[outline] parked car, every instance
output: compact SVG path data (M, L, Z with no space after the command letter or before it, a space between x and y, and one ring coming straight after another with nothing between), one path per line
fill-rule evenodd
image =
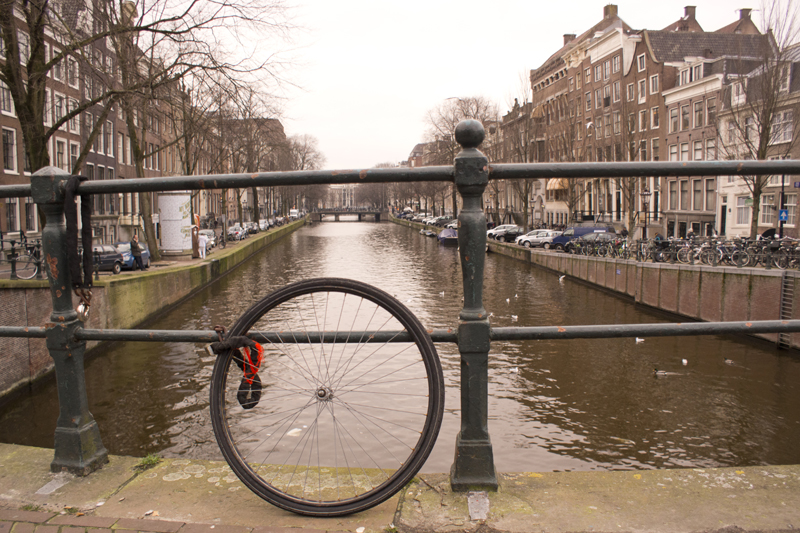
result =
M227 235L227 239L237 241L246 238L247 234L246 230L238 224L236 224L228 228Z
M495 230L489 230L493 232L492 238L500 242L514 242L519 235L523 234L524 230L520 227L515 225L504 225L494 229Z
M532 237L540 233L545 232L549 230L543 229L535 229L527 233L519 235L515 240L515 244L522 245L523 241L530 237Z
M250 234L256 234L259 232L259 228L257 224L254 222L246 222L244 226L247 233Z
M208 251L209 250L215 247L217 243L216 242L216 237L217 239L216 233L212 230L207 229L199 230L199 234L205 235L208 238L206 247Z
M121 254L123 259L122 268L127 270L131 270L136 268L135 262L130 251L130 242L119 242L113 244L114 249ZM150 262L150 253L145 243L140 242L139 245L142 250L142 262L145 268L149 268ZM200 230L203 231L214 231L210 230Z
M528 238L523 237L524 241L521 238L519 244L520 244L526 247L549 247L549 245L555 237L560 236L563 232L554 230L546 230Z
M261 219L259 222L259 229L262 231L266 231L269 229L270 225L269 221L265 219Z
M513 227L517 227L516 225L507 224L503 225L500 225L488 230L487 231L487 238L495 239L497 232L504 232L508 229Z
M446 224L445 228L450 229L458 229L458 220L454 220L456 219L453 220L447 224Z
M123 266L123 255L112 245L95 245L92 247L94 268L96 268L100 271L110 271L114 274L119 274Z
M600 232L606 232L615 233L615 230L613 226L576 226L566 228L561 235L553 238L549 246L545 245L545 248L553 248L557 250L564 250L566 243L573 239L580 237L589 233Z

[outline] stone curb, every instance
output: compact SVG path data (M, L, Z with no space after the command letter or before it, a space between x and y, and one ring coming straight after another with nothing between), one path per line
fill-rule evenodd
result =
M325 533L325 530L313 529L257 526L252 527L202 524L157 520L96 517L92 516L56 515L50 513L5 509L0 508L0 533L110 533L132 530L142 533L296 533L301 531L305 533Z

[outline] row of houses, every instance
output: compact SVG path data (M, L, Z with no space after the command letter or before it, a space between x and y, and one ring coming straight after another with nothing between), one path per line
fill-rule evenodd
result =
M288 165L286 154L287 139L281 121L272 118L248 117L220 111L209 112L178 82L162 84L145 97L138 94L134 104L128 105L143 157L138 170L124 98L109 97L115 90L124 91L120 44L110 38L88 39L91 43L65 54L76 40L104 31L103 10L93 0L64 0L50 4L49 9L57 11L57 16L47 13L52 22L44 31L43 62L53 64L46 71L43 123L45 130L53 130L47 144L50 164L70 173L78 173L92 180L101 180L277 170ZM278 210L282 203L280 191L263 190L207 190L186 194L190 204L180 207L205 220L250 220L255 217L254 206L261 220ZM92 198L92 227L95 244L128 240L143 228L141 195L129 193L98 195ZM2 163L0 167L0 185L29 184L32 167L23 139L21 122L9 87L0 75L0 128L2 132ZM21 233L34 237L40 232L40 221L31 198L0 199L0 237L16 239ZM15 9L16 43L12 43L0 33L0 69L9 61L18 61L26 84L33 61L35 43L21 9ZM159 193L148 193L158 239L163 208L174 209L173 201L161 202ZM135 17L135 8L132 2L123 2L123 10L129 9L128 16ZM139 52L139 68L146 69L149 60ZM64 117L78 109L82 110L55 128ZM77 162L87 148L81 165Z
M752 21L750 9L740 9L738 20L714 31L705 31L697 20L695 6L687 6L681 18L660 30L634 30L620 18L617 5L606 5L600 21L580 35L565 34L561 48L530 74L530 90L499 120L484 120L488 135L481 149L495 162L522 162L697 161L721 159L797 158L795 109L800 97L800 48L781 46L770 31L763 35ZM525 188L501 182L486 189L486 205L499 222L527 220L529 226L559 226L587 222L611 224L637 234L683 237L690 231L698 235L749 235L754 222L758 233L774 228L797 238L797 179L782 175L748 180L726 176L673 178L654 175L648 178L564 180L536 180ZM439 140L417 145L409 157L408 165L418 165L435 160ZM778 221L781 208L787 212L782 229ZM754 197L758 207L758 218L753 222Z

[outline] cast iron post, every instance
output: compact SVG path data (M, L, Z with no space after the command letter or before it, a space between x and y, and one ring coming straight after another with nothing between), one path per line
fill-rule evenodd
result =
M457 437L454 463L451 470L451 485L453 491L482 490L497 490L498 485L493 460L493 452L487 425L488 415L488 356L490 345L490 326L482 300L486 237L486 219L483 211L482 196L488 182L488 160L477 148L485 137L484 127L477 120L466 120L457 125L454 136L463 149L455 158L455 183L464 203L458 218L458 235L463 281L464 306L460 314L458 344L461 357L461 429Z
M31 180L32 197L45 214L46 222L42 232L42 243L43 265L47 270L53 305L53 309L47 329L46 342L50 355L54 360L60 409L55 434L55 455L50 469L55 472L65 470L78 475L85 475L98 468L108 461L108 454L102 443L98 427L89 410L85 384L84 367L85 341L74 340L74 330L84 327L73 307L71 279L67 261L66 230L64 211L65 187L69 174L55 167L45 167L32 175Z

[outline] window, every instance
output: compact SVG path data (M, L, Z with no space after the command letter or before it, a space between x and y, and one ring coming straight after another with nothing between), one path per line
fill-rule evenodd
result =
M79 145L76 143L70 143L70 159L68 172L72 172L76 165L78 160L79 154Z
M680 72L679 83L682 86L688 84L690 80L690 75L689 70L684 70Z
M634 85L635 84L631 83L627 85L627 101L632 102L635 98L635 92Z
M601 88L600 90L599 88L595 90L595 108L600 108L602 107Z
M4 170L15 173L17 172L16 141L16 130L4 128L2 130L3 156L3 166Z
M669 146L669 161L678 161L678 154L677 145L674 144Z
M644 71L646 66L645 59L645 54L642 54L637 57L637 68L639 72L640 72Z
M93 96L93 81L91 77L87 74L85 78L84 87L84 95L86 100L91 100Z
M603 78L604 80L608 80L610 76L610 61L608 60L603 63Z
M693 141L693 161L703 161L703 143L701 140Z
M64 117L66 113L66 105L67 105L65 96L54 92L54 101L53 105L54 113L54 120L56 123ZM66 128L63 124L59 129L65 130Z
M617 55L612 58L612 72L615 73L619 72L620 68L620 57L621 56Z
M611 103L611 88L609 85L605 85L603 89L603 107L608 107Z
M19 229L17 223L18 217L17 219L18 199L16 198L11 198L6 201L7 225L7 231L18 231Z
M659 108L654 106L651 110L650 116L651 120L650 121L650 125L651 129L658 129L660 125L659 120Z
M604 136L608 138L611 134L611 119L610 115L604 115L603 119L604 127Z
M586 91L585 96L585 107L586 111L590 111L592 109L591 102L591 93Z
M74 88L78 88L79 84L79 68L78 63L75 59L71 57L67 59L67 81L69 86Z
M706 140L706 160L716 160L716 154L715 139L711 138Z
M14 116L14 108L13 99L10 90L6 84L0 81L0 110L4 114Z
M772 226L774 224L776 216L775 201L775 194L761 194L760 225Z
M591 72L590 68L586 67L584 73L585 77L585 81L587 84L591 82Z
M684 143L680 144L680 160L683 161L688 161L689 159L689 144L687 143Z
M79 114L75 113L71 117L68 122L70 132L75 133L80 133L80 119ZM77 100L71 98L69 101L69 107L70 112L74 112L78 108L78 104Z
M714 125L716 121L716 98L708 98L706 101L706 124L710 125Z
M669 207L672 211L677 209L677 181L669 181Z
M55 80L63 82L64 80L64 64L63 59L53 64L52 73ZM53 49L53 57L57 56L62 52L59 50Z
M680 210L690 210L689 199L689 185L688 180L680 180Z
M569 79L569 92L572 92L574 89L574 79L575 78L571 77Z
M581 87L581 74L582 73L578 72L575 77L576 83L576 89L580 89Z
M746 102L746 88L744 82L735 82L732 86L732 105L740 105Z
M756 141L756 129L754 119L751 115L745 119L745 136L748 141Z
M685 105L681 107L681 130L686 130L690 128L690 105Z
M614 134L618 136L621 132L621 116L619 112L614 112L613 115L613 122Z
M613 85L613 101L615 102L619 102L621 98L621 94L620 83L619 81L615 81Z
M703 183L701 179L697 179L692 181L693 191L693 209L696 211L702 211L704 206L703 201Z
M635 133L636 129L636 118L634 113L630 113L628 116L627 131L627 133L631 134Z
M670 133L674 133L679 130L678 111L677 107L669 110L670 116Z
M105 59L105 70L108 74L113 72L113 62L111 56L106 56Z
M18 35L18 43L19 49L20 59L23 64L27 64L30 58L30 45L29 36L25 33L19 30Z
M659 148L659 137L658 139L657 137L652 139L651 144L651 157L653 161L659 161L660 159Z
M118 133L117 138L118 138L117 147L117 155L120 160L120 163L124 164L127 162L124 156L124 133Z
M650 77L650 94L657 94L659 91L659 77L657 74Z
M705 210L707 211L714 212L716 207L716 189L715 184L716 182L714 178L710 178L705 180L706 191L705 204Z
M641 140L640 142L639 155L639 160L642 161L646 161L648 160L647 155L647 141L645 140Z
M25 212L26 228L28 232L36 232L37 230L36 222L37 218L36 214L37 212L36 205L32 198L25 198Z
M646 81L647 80L643 79L638 81L638 89L639 93L638 98L639 103L644 103L646 99Z
M594 67L594 82L598 82L602 80L602 65L599 64Z
M128 163L132 165L133 163L131 156L132 151L131 142L129 137L126 137L127 141L125 144L125 159Z
M750 207L748 204L748 200L752 200L748 197L744 196L736 196L736 221L737 225L748 225L750 221Z
M691 74L692 81L696 81L702 78L702 71L703 67L701 63L692 67L692 76Z
M772 120L771 144L790 142L792 141L793 125L793 111L777 112Z
M66 141L61 139L56 139L55 143L56 149L55 166L67 172L67 166Z
M788 218L785 224L793 226L796 225L797 201L797 194L786 194L785 197L785 207L788 212Z

